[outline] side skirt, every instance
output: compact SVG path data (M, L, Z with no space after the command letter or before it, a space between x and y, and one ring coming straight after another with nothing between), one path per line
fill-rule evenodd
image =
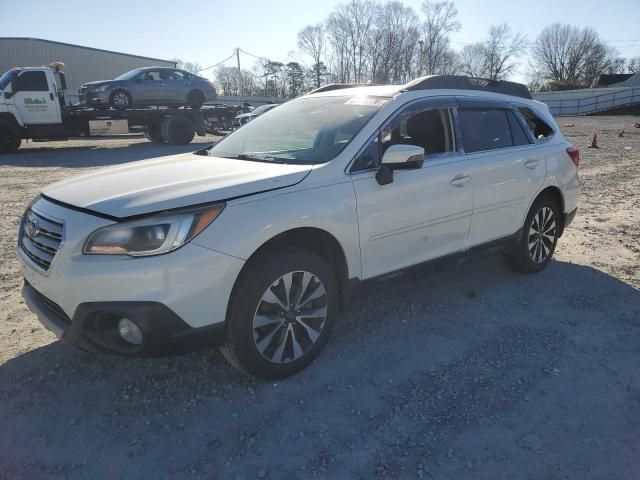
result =
M457 252L438 258L434 259L409 267L390 272L364 280L357 278L348 279L344 284L341 294L342 299L341 306L343 311L347 310L352 300L358 293L362 289L372 282L378 282L413 271L430 272L436 271L443 266L457 261L458 262L481 256L493 255L507 252L515 247L521 239L523 229L519 229L515 234L482 244L463 251Z

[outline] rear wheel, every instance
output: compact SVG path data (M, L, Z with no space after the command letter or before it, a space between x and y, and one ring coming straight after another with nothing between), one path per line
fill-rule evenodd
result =
M328 339L337 314L338 290L335 276L324 260L313 253L297 249L288 249L255 259L238 280L230 306L226 329L226 342L221 349L225 357L235 366L248 374L263 378L275 379L287 377L298 372L310 364L320 352Z
M188 95L187 100L187 104L192 108L200 108L203 104L205 100L205 96L203 92L199 90L192 90Z
M21 136L19 128L11 122L4 120L0 120L0 154L7 153L15 153L19 148L21 144Z
M535 201L528 214L523 227L522 237L515 248L507 256L507 260L512 267L523 273L536 273L542 271L552 259L560 233L561 221L559 208L555 200L550 196L543 196Z
M131 107L133 102L131 96L127 91L120 89L113 91L110 97L109 103L112 108L119 110L124 110Z
M161 125L152 125L145 127L144 132L145 137L150 141L156 143L162 143L165 141L162 135L161 129Z
M187 116L177 115L164 120L161 126L161 136L168 143L176 145L185 145L191 142L195 135L195 125Z

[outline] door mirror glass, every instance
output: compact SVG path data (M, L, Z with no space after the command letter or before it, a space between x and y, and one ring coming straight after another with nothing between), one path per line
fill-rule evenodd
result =
M377 182L381 185L385 185L393 182L393 171L401 169L417 169L421 168L424 162L424 148L415 145L397 144L388 147L385 152L382 158L382 164L376 175Z

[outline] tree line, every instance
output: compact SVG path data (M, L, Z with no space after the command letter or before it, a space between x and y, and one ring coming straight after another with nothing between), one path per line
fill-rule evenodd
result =
M521 63L526 62L529 86L533 91L591 87L602 73L640 73L640 57L626 59L604 41L594 29L558 23L548 25L532 41L505 23L489 25L485 37L460 49L453 48L451 35L462 28L454 1L424 1L418 12L397 0L348 0L332 9L323 22L306 26L297 35L297 54L287 63L260 58L252 68L240 71L235 67L220 65L214 72L217 88L225 95L260 95L280 97L294 97L327 83L402 84L423 75L446 74L460 74L497 80L510 78Z

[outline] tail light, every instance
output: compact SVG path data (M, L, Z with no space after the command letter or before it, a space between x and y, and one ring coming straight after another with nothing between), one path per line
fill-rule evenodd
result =
M580 153L578 148L574 146L571 146L566 149L567 153L576 167L579 167L580 159Z

